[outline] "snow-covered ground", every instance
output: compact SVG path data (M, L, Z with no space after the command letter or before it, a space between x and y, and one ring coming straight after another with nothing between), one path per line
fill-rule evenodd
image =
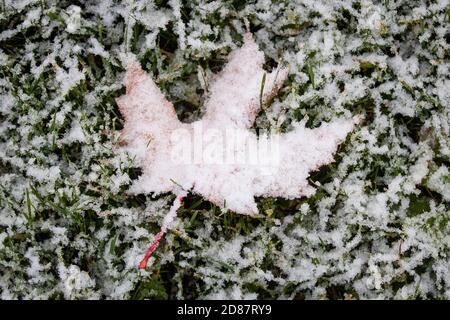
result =
M167 1L155 0L104 1L0 0L0 299L35 299L58 298L74 299L211 298L352 299L383 298L450 298L450 27L450 4L449 0L427 1L269 1ZM124 120L114 99L124 94L124 66L128 58L134 55L174 106L179 118L186 123L202 118L213 75L224 67L231 51L242 46L246 20L260 49L264 52L267 72L278 66L285 66L290 74L278 94L257 116L254 129L291 132L298 121L313 129L336 119L364 115L364 119L338 148L334 162L312 173L307 181L317 191L308 199L256 198L259 213L255 218L224 211L197 195L188 194L168 234L151 257L147 270L138 269L139 262L160 228L175 195L129 195L124 193L141 174L132 156L117 147Z

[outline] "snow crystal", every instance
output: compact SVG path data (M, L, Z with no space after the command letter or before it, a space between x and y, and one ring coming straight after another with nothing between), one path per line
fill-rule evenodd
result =
M62 281L62 290L66 299L74 299L76 298L85 291L90 289L95 286L95 280L91 279L86 271L81 271L79 267L75 265L71 265L67 268L62 265L58 266L58 272L60 277ZM95 296L91 297L91 298L95 299Z
M428 182L428 186L433 190L440 193L446 201L450 202L450 174L449 169L445 166L441 166L431 175Z
M27 175L34 177L37 180L42 182L44 181L48 181L53 182L60 178L60 169L58 166L54 166L47 169L37 167L32 165L28 167L27 171Z
M80 7L75 5L71 5L67 10L66 22L67 26L66 27L66 31L70 33L76 33L79 29L81 25L81 9Z
M71 144L69 143L78 142L83 142L87 139L82 128L79 122L73 122L70 130L65 136L63 139L64 143Z

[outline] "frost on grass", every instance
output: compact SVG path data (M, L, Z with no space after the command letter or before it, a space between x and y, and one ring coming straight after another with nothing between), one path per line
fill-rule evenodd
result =
M0 0L0 297L17 299L146 298L284 298L379 299L450 298L449 225L450 108L449 11L448 1L243 1L118 1L78 1L76 7L65 1ZM259 132L272 129L288 136L299 121L310 131L336 119L349 119L361 113L366 118L336 151L334 162L311 172L308 181L317 190L311 197L298 199L256 198L259 215L252 217L225 212L200 197L188 194L146 271L135 268L150 242L154 240L175 196L125 195L141 175L130 153L116 150L118 138L115 134L126 125L114 100L124 94L123 78L126 66L119 57L132 53L173 106L178 118L190 123L207 115L201 111L211 93L215 75L223 68L231 52L242 46L247 18L255 41L265 56L264 70L273 70L275 60L289 68L289 75L275 98L263 106L251 127Z

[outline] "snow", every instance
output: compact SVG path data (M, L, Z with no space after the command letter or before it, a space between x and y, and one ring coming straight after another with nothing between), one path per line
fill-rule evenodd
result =
M72 5L67 9L66 14L66 22L67 26L66 27L66 31L70 33L76 33L79 29L81 26L81 10L80 6Z
M95 281L89 277L88 273L80 270L78 266L74 265L71 265L67 268L61 265L60 264L58 272L60 277L62 281L62 288L64 295L65 299L75 299L80 296L83 296L84 293L95 286ZM95 300L96 296L95 295L90 298Z
M76 5L55 1L7 0L0 3L0 146L0 298L9 299L237 298L242 299L450 299L449 234L450 86L448 52L448 0L428 1L258 1L254 2L188 1L78 1ZM165 220L169 231L154 253L146 270L138 270L139 261L160 228L174 201L173 193L129 195L130 188L142 174L136 167L155 155L143 147L149 142L136 140L136 149L117 150L124 119L114 100L125 92L124 75L127 64L138 60L155 85L148 96L157 97L154 105L171 101L183 127L210 117L231 124L246 132L277 134L288 147L280 148L290 160L279 157L283 170L274 171L265 163L264 170L244 169L233 188L217 187L229 174L214 178L215 168L201 176L196 165L191 175L180 177L166 169L159 171L187 189L232 197L217 205L189 192L173 220ZM315 131L335 122L348 121L360 113L366 117L358 125L341 132L343 141L326 161L334 161L313 171L304 162L317 152L304 152L303 138L316 139ZM243 68L236 57L237 66L246 76L226 78L235 82L236 94L222 90L231 86L218 77L245 41L246 20L256 42ZM282 88L260 110L259 91L264 73L266 94L273 82L271 71L281 71L287 69ZM257 205L258 215L251 217L237 214L230 209L245 204ZM295 190L301 181L312 191L308 199L305 189L284 199L269 197ZM278 190L265 190L263 182L274 174L281 182ZM214 162L214 137L204 145L210 162ZM251 99L247 112L257 115L242 117L242 100ZM207 183L193 187L192 180L213 181L211 189ZM264 70L252 68L252 62L265 62ZM264 197L254 197L257 184ZM261 178L254 186L255 170ZM285 170L289 162L298 165Z
M428 186L433 190L441 194L444 199L448 202L450 202L450 174L449 169L445 166L441 166L431 175L428 181Z
M108 59L110 58L110 54L106 51L105 50L100 42L95 38L91 38L90 37L89 42L92 46L92 48L90 49L88 49L88 51L95 55L98 55L106 59Z
M82 142L86 141L86 137L83 130L81 126L78 122L73 122L72 126L70 130L63 139L64 142L68 144L75 142Z
M53 182L57 180L60 176L60 168L57 166L51 167L48 169L41 168L32 165L28 167L27 171L27 175L31 176L37 180L38 181L49 181Z

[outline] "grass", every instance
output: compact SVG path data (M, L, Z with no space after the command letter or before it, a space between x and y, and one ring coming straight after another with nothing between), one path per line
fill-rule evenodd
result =
M0 49L5 61L0 67L0 127L0 273L5 275L0 284L1 297L68 299L86 298L169 299L181 298L228 297L233 287L243 297L305 299L402 298L402 290L411 298L446 298L450 280L437 271L448 263L449 250L444 240L449 230L448 203L440 192L429 185L429 177L441 166L448 167L450 160L444 151L448 139L437 125L430 125L432 119L448 120L448 105L436 92L440 81L449 77L438 73L436 66L424 68L413 82L372 60L370 53L390 59L406 45L428 32L430 39L412 48L420 64L449 63L448 47L435 30L450 22L450 7L415 19L408 2L401 2L397 10L407 17L401 21L387 2L376 7L393 15L397 25L406 27L404 32L384 26L381 31L357 28L358 22L364 20L359 1L352 4L353 11L340 7L329 20L313 8L297 8L288 3L275 16L259 4L234 1L215 8L183 4L182 17L183 22L195 21L187 30L188 37L203 32L198 38L203 43L211 43L211 48L189 46L181 53L175 20L160 29L148 30L148 21L137 14L115 17L115 27L106 25L99 13L82 11L87 22L76 34L67 34L64 13L68 4L51 7L49 1L42 0L21 10L12 9L5 1L1 3L0 30L16 30L31 9L41 9L50 26L36 20L11 36L0 38ZM176 226L161 243L148 270L138 271L137 262L159 229L162 218L173 199L172 195L127 195L128 182L113 190L112 176L126 173L132 182L140 176L141 170L133 165L133 159L117 154L115 147L123 121L114 99L124 93L121 77L124 70L117 52L122 50L136 54L144 68L150 73L183 118L200 117L205 93L197 76L199 68L204 83L208 75L222 68L233 45L240 45L242 38L238 26L243 24L240 12L246 7L251 28L271 61L282 61L302 50L308 58L298 66L290 59L290 75L278 97L259 114L255 127L263 128L283 114L280 131L289 131L292 123L308 116L307 127L316 127L336 116L364 114L364 126L379 146L386 145L390 148L386 154L374 154L361 130L350 136L340 147L333 163L310 174L310 184L318 189L310 199L257 198L259 216L252 218L221 210L197 195L189 194L179 211ZM342 38L357 38L361 44L350 50L336 37L333 55L325 59L320 48L310 47L311 33L326 27L339 33ZM410 178L412 168L424 155L431 154L426 175L418 184L392 193L389 188L395 177ZM61 81L56 79L57 70L68 70L65 63L71 59L85 76L61 98ZM367 94L360 98L344 97L341 106L323 90L325 85L334 84L341 98L347 84L361 78ZM96 282L81 289L66 288L62 269L74 265ZM370 204L384 194L388 196L384 221L369 213ZM413 116L396 113L391 103L410 97L416 104ZM67 144L62 142L74 123L80 123L87 140ZM324 75L321 68L328 63L340 67L345 54L356 60L352 68ZM57 165L62 172L55 180L28 174L29 167L47 169ZM90 37L96 38L111 55L109 60L87 50ZM33 74L32 55L38 65L54 51L55 59L37 75ZM377 289L369 263L389 279ZM32 274L30 256L37 258L42 270ZM382 261L376 257L398 253L398 260ZM171 8L162 2L155 2L157 14ZM146 36L156 31L154 45L146 46ZM260 105L266 80L264 75L260 89ZM52 49L58 40L68 48ZM378 125L384 116L389 120L389 126ZM395 85L392 90L384 87L388 83ZM360 198L351 192L362 191ZM6 95L12 95L10 106ZM412 245L404 250L407 240ZM419 236L410 236L413 229ZM281 111L274 114L277 105Z

